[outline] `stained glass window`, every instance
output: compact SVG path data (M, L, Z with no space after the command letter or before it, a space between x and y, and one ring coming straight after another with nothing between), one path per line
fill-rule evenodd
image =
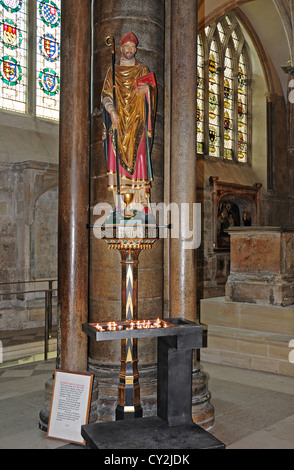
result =
M239 39L236 33L237 32L233 30L232 32L232 36L231 34L233 40L234 46L237 52L239 44Z
M197 150L199 153L203 153L204 131L204 73L204 56L203 47L200 36L198 38L198 49L197 80Z
M27 0L0 0L0 26L1 30L0 35L1 46L0 69L0 107L6 109L23 113L27 110Z
M37 81L36 90L36 115L45 118L58 119L59 115L59 101L60 79L60 0L39 0L37 11L37 64L36 77Z
M233 92L234 88L233 77L233 62L231 52L227 47L225 55L224 82L224 158L227 159L232 160L233 155L234 143L234 97Z
M248 103L246 77L247 76L246 69L246 62L244 58L243 54L241 54L238 66L238 157L239 161L246 161L247 149L247 127L247 120L248 112L247 105Z
M214 156L220 156L219 121L219 113L220 109L219 104L219 75L218 71L219 63L219 57L217 45L214 39L211 44L209 59L209 153Z
M249 121L248 117L250 109L248 84L249 72L250 68L246 42L234 13L230 13L216 22L206 27L198 38L197 101L197 152L227 161L232 161L245 163L249 161Z
M221 42L221 43L225 43L224 42L226 38L226 35L223 27L221 23L217 23L217 28Z
M48 119L59 120L60 67L60 16L61 0L0 0L0 108L21 113L29 113L35 116Z
M231 28L232 23L231 19L229 15L227 15L224 19L224 20Z

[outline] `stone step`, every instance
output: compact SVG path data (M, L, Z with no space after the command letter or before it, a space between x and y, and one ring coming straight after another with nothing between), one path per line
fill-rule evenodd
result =
M243 368L263 371L285 375L294 376L294 365L290 362L289 355L291 351L290 343L294 338L294 305L285 307L226 301L224 297L201 300L200 324L206 325L207 333L207 348L201 349L201 360L213 363L236 366Z
M224 327L210 325L208 328L207 339L207 348L201 349L201 361L226 365L236 366L242 368L257 370L285 375L290 376L294 376L294 364L290 363L289 359L289 355L291 351L289 344L293 337L288 335L282 335L278 334Z
M214 298L201 300L201 307L200 320L202 324L210 326L210 325L259 332L263 332L284 335L294 337L294 305L284 307L278 306L259 304L235 302L226 301L224 297Z
M41 361L45 359L45 351L44 328L33 328L33 329L13 331L4 331L0 332L0 343L1 349L0 368L31 362ZM52 337L48 339L47 359L56 357L57 353L57 349L56 328L54 327L52 331Z
M30 362L34 362L44 360L45 356L44 347L44 342L39 341L34 343L29 343L13 346L3 347L3 362L0 366L0 368L9 366L19 364ZM48 346L47 357L48 359L56 357L57 345L57 339L52 339L48 341Z

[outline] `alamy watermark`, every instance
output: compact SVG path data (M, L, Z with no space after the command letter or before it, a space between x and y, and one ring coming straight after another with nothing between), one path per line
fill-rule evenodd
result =
M201 241L201 203L195 203L191 204L187 203L178 204L174 203L167 204L163 203L151 203L151 210L152 220L156 221L158 228L158 234L159 238L167 238L168 236L182 240L184 249L194 249L199 248ZM93 232L95 237L100 239L105 237L105 226L103 226L106 220L112 212L112 206L107 203L99 203L94 208L93 215L98 217L93 226ZM131 224L132 228L136 228L138 234L140 231L141 223L134 218L134 223ZM126 229L130 228L130 222L122 222L118 225ZM153 225L148 222L146 227L152 235Z
M288 98L291 104L293 104L294 102L294 79L290 80L288 85L290 89L291 87L292 89L289 93Z
M292 349L292 350L289 354L288 358L290 363L293 363L294 365L294 349ZM289 346L288 344L289 348L294 348L294 339L292 339L291 341L290 339Z

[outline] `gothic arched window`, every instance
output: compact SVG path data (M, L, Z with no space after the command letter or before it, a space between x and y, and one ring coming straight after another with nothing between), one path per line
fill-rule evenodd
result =
M239 24L234 15L231 13L226 15L208 27L198 35L198 59L197 82L197 152L224 160L247 163L251 160L249 152L250 146L249 112L250 108L249 92L250 66L246 42Z
M61 0L0 0L0 45L1 49L0 60L0 108L21 113L25 113L42 118L58 120L59 116L60 61L60 16Z

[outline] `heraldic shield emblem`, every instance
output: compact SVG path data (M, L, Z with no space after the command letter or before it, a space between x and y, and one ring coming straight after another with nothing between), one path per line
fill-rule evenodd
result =
M40 1L39 10L40 16L42 20L46 25L51 27L53 28L59 26L60 20L60 11L55 3L51 0L42 0Z
M15 13L19 11L22 8L23 0L0 0L0 4L8 11L11 13Z
M22 40L22 35L21 31L17 28L17 24L11 20L5 19L0 25L1 25L0 29L1 41L4 46L12 50L17 48L21 46Z
M58 60L60 55L60 46L53 35L47 33L39 39L39 48L40 52L45 59L51 62L54 62Z
M228 112L225 112L224 117L224 126L225 130L230 130L230 118Z
M21 80L22 78L22 73L21 68L18 62L13 58L9 56L4 56L0 61L0 75L3 82L8 85L13 86L17 85Z
M215 141L216 137L216 132L213 130L209 129L209 138L210 142L214 143L213 142Z
M60 86L60 80L58 76L54 70L51 70L47 68L40 72L39 77L39 83L40 87L43 91L43 92L49 96L54 96L59 92Z
M17 35L16 28L10 25L4 23L2 26L3 26L3 35L4 41L7 45L12 46L13 46L16 41Z

